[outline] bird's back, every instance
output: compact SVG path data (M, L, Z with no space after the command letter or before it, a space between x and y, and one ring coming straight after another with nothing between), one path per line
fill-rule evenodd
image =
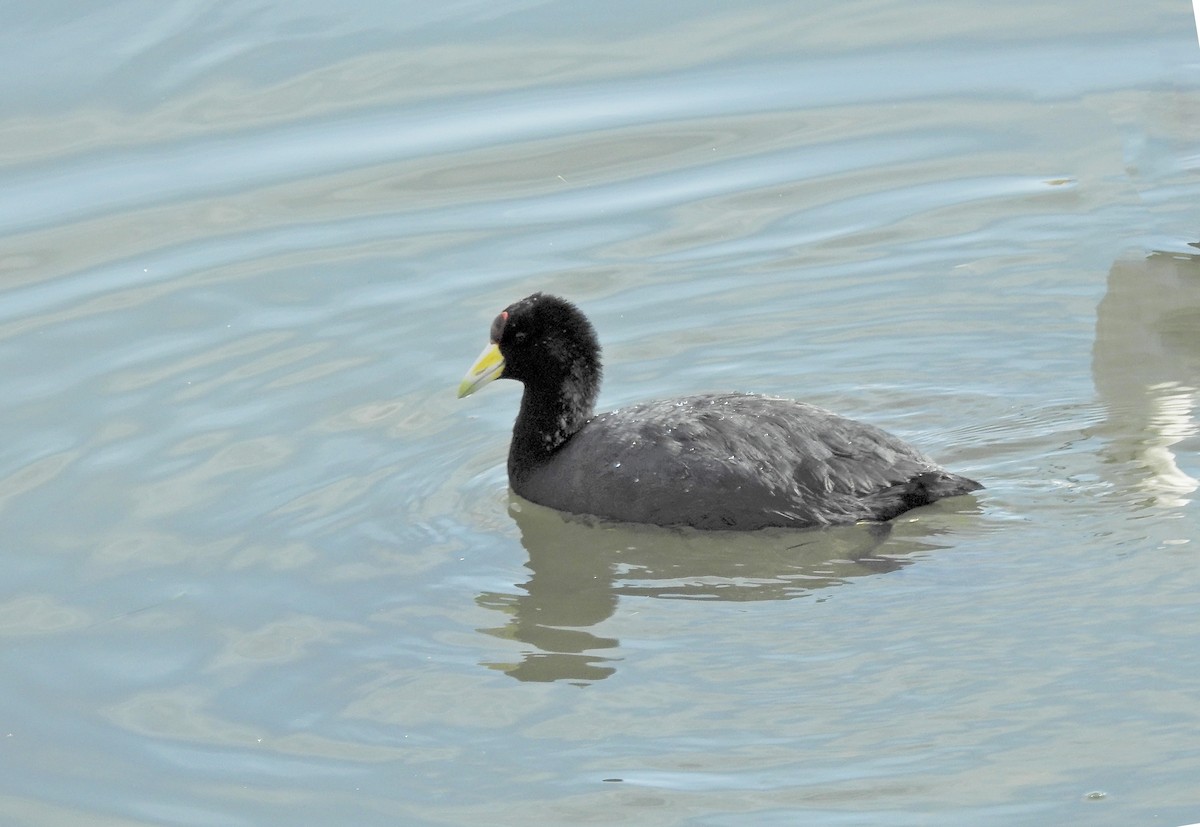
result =
M888 519L913 507L981 487L978 483L945 471L913 447L882 430L800 402L746 394L718 394L647 403L596 415L545 461L511 480L517 494L552 508L629 522L747 530L771 526L801 527Z

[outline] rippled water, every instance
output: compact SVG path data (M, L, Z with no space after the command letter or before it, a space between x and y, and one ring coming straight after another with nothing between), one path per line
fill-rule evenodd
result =
M487 824L1177 825L1200 820L1197 390L1200 374L1200 58L1190 11L1178 3L1025 5L878 1L831 6L764 2L690 5L545 3L368 4L62 3L0 10L0 347L5 445L0 451L0 545L7 574L0 600L0 822L27 825ZM501 382L462 402L452 392L501 307L538 288L570 295L591 315L607 348L603 407L686 392L737 389L796 396L891 429L989 487L976 497L913 512L891 526L720 537L571 521L508 496L503 464L518 391Z

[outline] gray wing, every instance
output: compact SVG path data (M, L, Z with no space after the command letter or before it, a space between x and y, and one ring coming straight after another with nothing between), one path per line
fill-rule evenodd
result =
M517 489L518 494L551 507L625 521L710 528L757 528L769 525L804 526L887 518L913 505L898 508L912 480L928 473L944 473L928 457L885 431L800 402L727 393L650 403L598 415L562 446L548 464Z

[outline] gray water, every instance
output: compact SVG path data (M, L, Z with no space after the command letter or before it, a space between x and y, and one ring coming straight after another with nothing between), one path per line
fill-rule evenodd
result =
M1186 3L777 2L337 4L150 2L10 4L0 8L0 418L0 545L5 573L0 601L0 823L18 825L634 824L639 825L1165 825L1200 821L1200 590L1197 401L1200 390L1200 136L1200 50ZM519 389L502 381L461 402L453 392L499 308L538 288L568 295L590 314L607 349L602 407L691 392L737 389L798 397L893 430L988 489L906 515L889 527L711 536L576 522L509 497L503 464Z

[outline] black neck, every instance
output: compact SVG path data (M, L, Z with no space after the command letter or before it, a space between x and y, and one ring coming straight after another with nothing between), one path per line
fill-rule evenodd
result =
M568 378L551 391L545 387L526 384L513 433L508 462L510 476L520 476L522 470L529 471L541 464L586 423L593 413L596 391L594 383L588 383L581 375Z

